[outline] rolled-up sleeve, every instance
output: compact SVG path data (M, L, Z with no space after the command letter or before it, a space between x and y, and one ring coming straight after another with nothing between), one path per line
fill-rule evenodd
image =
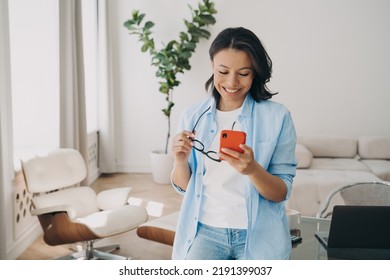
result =
M296 133L294 125L292 119L291 115L288 111L284 116L282 125L272 159L268 168L268 171L272 174L281 178L285 182L287 190L286 199L290 197L292 188L293 178L295 177L296 171L297 161L295 155L296 137Z

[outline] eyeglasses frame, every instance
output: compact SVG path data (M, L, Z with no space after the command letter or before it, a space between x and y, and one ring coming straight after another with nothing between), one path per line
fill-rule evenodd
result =
M192 141L200 144L202 148L201 149L197 148L194 144L193 148L206 156L210 159L217 162L221 162L222 160L218 158L218 159L212 157L208 154L217 154L217 152L210 150L211 151L206 151L204 150L205 148L204 144L200 141L194 138L191 138ZM199 117L196 122L192 130L192 133L195 133L195 129L200 120L206 112L208 112L211 108L211 106L209 106Z

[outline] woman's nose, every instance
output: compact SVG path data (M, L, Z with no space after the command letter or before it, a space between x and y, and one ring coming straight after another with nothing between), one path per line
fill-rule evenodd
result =
M236 76L237 75L231 74L233 75L229 75L227 81L228 85L232 87L236 86L237 84L238 86L238 80Z

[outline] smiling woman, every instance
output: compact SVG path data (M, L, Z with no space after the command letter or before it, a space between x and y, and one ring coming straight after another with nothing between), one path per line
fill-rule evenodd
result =
M229 48L222 50L215 55L212 62L214 78L214 86L223 97L220 100L219 109L222 111L228 111L240 108L245 98L246 93L249 91L252 85L253 75L253 67L249 56L246 52Z
M176 136L173 141L172 147L175 163L172 175L173 188L185 196L179 217L173 250L173 259L205 259L209 260L250 259L288 259L291 252L291 240L283 203L290 195L296 166L295 153L296 134L292 119L287 108L280 104L269 100L274 94L269 91L266 85L272 74L272 62L259 39L251 30L240 27L226 29L220 32L213 41L209 50L213 74L206 84L206 89L211 89L212 96L188 108L182 115ZM245 136L234 145L227 148L223 143L228 131ZM217 160L211 156L212 151L219 151Z

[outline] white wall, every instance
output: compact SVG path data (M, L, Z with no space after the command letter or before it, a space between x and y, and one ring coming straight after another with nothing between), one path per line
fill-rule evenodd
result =
M209 41L202 41L191 59L193 69L183 75L181 85L175 90L174 97L175 105L172 116L173 134L175 134L179 114L189 104L206 96L203 83L212 74L207 50L212 39L224 28L234 26L244 26L254 31L264 43L274 63L274 75L269 87L280 93L273 99L285 104L292 112L298 134L325 134L357 136L371 134L390 136L390 78L390 33L387 28L390 24L390 2L385 0L298 0L294 1L282 0L216 0L217 24L211 27L212 37ZM123 26L123 22L130 18L133 9L139 9L146 14L147 19L155 22L154 34L156 43L178 38L178 32L184 29L183 18L190 19L187 4L196 5L197 0L142 0L118 0L109 2L111 40L113 53L116 112L117 162L119 171L133 172L149 170L149 150L163 148L166 130L166 121L160 110L165 106L163 96L159 93L155 70L150 64L150 56L140 52L140 45L135 37L131 37Z
M10 128L8 120L13 117L10 108L12 104L9 95L11 89L10 76L10 62L9 58L10 54L9 41L8 4L7 0L0 0L0 83L0 137L0 163L0 237L0 260L7 258L8 230L4 225L9 224L10 218L8 214L11 212L12 206L8 198L11 196L11 181L13 177L13 171L10 169L12 158L10 147L12 147L12 138L9 134Z

